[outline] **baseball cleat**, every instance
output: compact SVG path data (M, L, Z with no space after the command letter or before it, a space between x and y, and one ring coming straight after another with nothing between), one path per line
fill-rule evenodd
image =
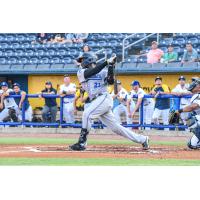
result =
M69 147L70 150L77 151L84 151L86 149L85 145L78 143L76 143L70 146Z
M149 137L147 135L146 141L142 144L143 150L148 150L150 148L149 145Z

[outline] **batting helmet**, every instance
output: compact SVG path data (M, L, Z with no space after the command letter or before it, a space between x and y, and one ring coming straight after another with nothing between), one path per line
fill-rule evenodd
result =
M188 91L192 91L196 86L200 84L200 78L197 79L190 84L188 88Z
M84 53L80 56L78 57L77 61L81 63L81 65L83 68L87 68L91 66L91 64L96 63L97 59L96 55L94 53L90 52L85 52L87 53Z

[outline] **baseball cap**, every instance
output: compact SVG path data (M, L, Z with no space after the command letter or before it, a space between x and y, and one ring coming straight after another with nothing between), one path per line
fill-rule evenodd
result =
M121 84L121 81L120 80L116 80L118 81L115 83L120 84Z
M186 78L184 76L180 76L178 80L186 80Z
M49 81L48 81L44 84L48 85L52 85L53 84Z
M155 78L155 82L157 80L161 80L162 82L162 78L159 76L158 76Z
M20 84L18 83L14 83L13 86L13 88L16 86L20 88Z
M69 74L65 74L64 77L70 77L70 75Z
M140 87L140 85L139 81L135 80L131 83L131 86L135 86L139 85Z
M1 88L3 86L7 86L8 88L8 86L7 82L2 82L1 84Z

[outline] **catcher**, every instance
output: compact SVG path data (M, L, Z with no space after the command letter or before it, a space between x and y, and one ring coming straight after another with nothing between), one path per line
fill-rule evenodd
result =
M200 149L200 78L199 78L195 80L189 85L189 88L187 89L193 93L193 95L190 101L191 104L183 108L176 111L172 111L169 116L169 123L172 124L178 124L179 122L180 114L184 112L191 112L186 120L187 125L189 130L194 134L188 143L188 147L191 149Z
M82 55L77 61L82 64L77 73L78 78L80 83L81 83L82 87L88 94L90 101L89 105L85 109L82 116L82 127L80 135L78 142L70 146L70 150L81 151L86 150L87 141L87 137L89 133L91 126L91 118L97 118L115 133L127 138L132 141L142 144L144 150L147 150L149 147L149 140L148 136L139 135L126 128L122 126L116 121L112 111L113 104L113 100L107 89L108 84L114 84L114 68L116 60L116 55L114 55L103 63L101 64L96 64L97 59L95 54L87 52Z

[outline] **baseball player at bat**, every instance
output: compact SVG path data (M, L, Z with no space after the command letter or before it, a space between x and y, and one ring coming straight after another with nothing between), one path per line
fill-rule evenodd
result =
M116 60L116 55L113 55L112 57L101 64L96 64L97 59L95 54L87 52L82 55L77 61L81 63L81 66L77 73L78 78L84 90L87 92L90 99L90 103L88 107L84 111L82 117L82 127L80 135L78 142L70 146L70 150L81 151L86 150L87 142L87 137L89 133L91 126L91 118L97 118L101 121L110 129L114 132L134 142L142 144L144 150L147 150L149 147L149 140L148 136L139 135L120 125L116 120L112 112L113 100L111 96L107 90L108 84L114 84L114 68Z

